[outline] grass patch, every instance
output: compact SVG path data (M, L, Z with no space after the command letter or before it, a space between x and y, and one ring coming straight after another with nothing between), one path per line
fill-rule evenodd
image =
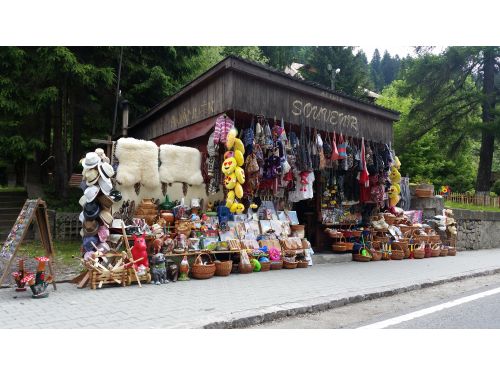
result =
M81 241L54 241L55 255L55 261L57 269L76 268L80 267L78 260L72 258L73 256L78 257L80 256L80 251ZM24 256L30 258L37 256L45 255L45 251L40 241L34 241L32 242L23 242L20 246L18 252L19 256Z
M0 192L10 192L8 193L17 192L24 192L27 190L23 187L16 187L0 186Z
M444 201L446 202L444 204L445 208L458 209L463 209L475 211L500 212L500 208L488 206L481 206L477 205L460 203L448 201Z

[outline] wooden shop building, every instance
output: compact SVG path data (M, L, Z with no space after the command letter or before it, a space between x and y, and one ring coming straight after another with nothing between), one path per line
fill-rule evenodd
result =
M393 122L399 121L399 113L380 106L299 78L294 77L262 64L230 56L213 67L188 84L175 94L165 99L131 124L128 128L128 136L140 139L151 140L158 144L175 144L196 147L202 152L206 151L207 140L219 115L225 114L234 120L237 128L247 128L258 114L267 118L272 127L275 119L284 120L286 129L292 128L299 135L301 126L306 126L319 131L337 132L355 138L363 137L374 142L388 144L392 142L393 134ZM323 239L319 233L322 229L318 222L318 202L314 199L299 214L299 219L306 224L306 234L315 248L321 250Z

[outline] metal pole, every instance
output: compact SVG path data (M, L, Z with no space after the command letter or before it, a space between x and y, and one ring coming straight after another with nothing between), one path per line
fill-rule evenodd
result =
M123 49L123 45L121 48L118 72L117 83L115 97L115 106L114 111L113 126L113 130L112 135L114 135L116 130L117 112L119 98L120 92L121 69L122 67Z
M123 137L127 137L128 130L129 110L129 104L127 100L123 100L122 103L122 135Z

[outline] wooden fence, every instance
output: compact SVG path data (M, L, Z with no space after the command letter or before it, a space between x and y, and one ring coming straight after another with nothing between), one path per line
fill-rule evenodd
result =
M491 197L488 195L472 195L457 193L451 193L448 195L443 197L445 200L462 204L467 204L481 206L495 207L500 208L500 197ZM436 195L440 193L436 192Z
M55 237L59 240L72 240L81 239L80 232L82 225L79 220L79 213L63 213L57 212L56 215L55 226L56 224L56 235Z

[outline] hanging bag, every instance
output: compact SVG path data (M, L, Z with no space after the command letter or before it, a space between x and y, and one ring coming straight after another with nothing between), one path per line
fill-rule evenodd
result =
M342 133L341 134L339 138L339 142L338 149L339 159L345 159L347 156L347 144L344 140Z
M341 159L337 148L336 139L336 133L334 132L332 140L332 149L331 160L337 160Z

